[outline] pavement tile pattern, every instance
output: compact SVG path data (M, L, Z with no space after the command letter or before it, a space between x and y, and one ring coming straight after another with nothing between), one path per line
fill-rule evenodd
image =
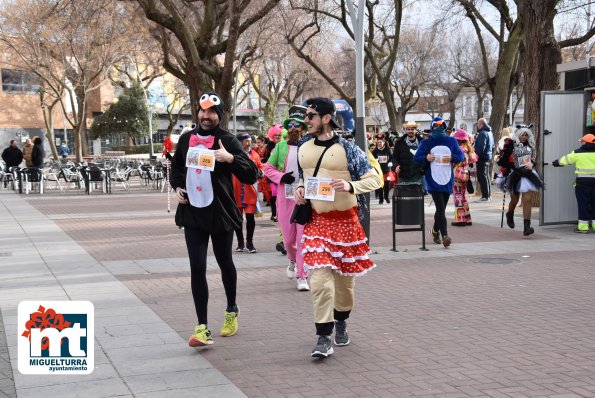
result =
M474 226L448 229L455 241L449 250L433 244L427 234L428 252L419 251L421 233L397 233L398 253L391 252L391 205L372 205L372 257L380 266L356 282L356 305L348 324L352 345L336 348L334 356L322 361L308 356L315 342L310 295L296 290L295 283L285 277L286 259L274 251L279 231L267 214L257 221L257 254L242 253L233 257L238 269L238 303L241 307L239 334L228 338L218 337L225 306L224 292L215 260L209 256L210 325L216 344L197 353L249 397L314 397L319 396L370 397L595 397L595 339L593 245L594 234L580 236L571 233L572 226L537 227L537 234L524 239L520 230L499 229L500 215L497 197L492 203L471 205ZM72 196L28 196L25 200L55 223L178 334L183 342L196 324L183 233L173 224L174 204L167 214L164 194L118 192L112 195ZM120 393L141 396L194 396L217 397L235 393L225 384L200 390L200 379L219 376L199 369L175 371L175 367L158 379L125 369L129 388ZM173 394L142 387L156 383L174 382L179 388ZM168 350L193 350L171 344L145 355L168 355ZM132 344L135 332L114 324L112 329L131 336L131 341L120 340L117 344ZM137 352L134 348L115 346L122 358ZM91 381L84 394L89 397L102 396ZM426 223L430 224L433 208L426 206ZM44 397L54 391L48 386L43 388Z
M10 360L9 354L7 346L6 335L4 328L4 324L2 320L2 314L0 310L0 398L4 398L8 397L12 398L16 397L16 392Z

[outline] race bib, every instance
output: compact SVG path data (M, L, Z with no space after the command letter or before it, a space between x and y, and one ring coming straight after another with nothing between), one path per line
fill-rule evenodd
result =
M452 154L450 148L443 146L437 146L431 149L431 153L435 155L435 160L430 163L431 176L434 181L438 185L445 185L449 183L452 175L452 170L450 166L450 161Z
M295 189L297 188L297 184L293 183L295 184L286 184L284 185L285 193L285 198L290 199L295 199Z
M305 198L309 199L327 201L334 201L335 192L331 185L332 179L328 178L308 177L306 179L305 194Z
M435 163L439 165L450 165L451 158L450 155L436 155L435 158Z
M209 149L192 147L188 149L186 160L186 167L191 168L205 170L210 171L214 171L215 165L215 158L214 151Z
M526 155L518 158L519 167L530 167L531 165L531 155Z
M378 162L381 163L388 163L388 156L384 155L385 156L379 156L378 158Z

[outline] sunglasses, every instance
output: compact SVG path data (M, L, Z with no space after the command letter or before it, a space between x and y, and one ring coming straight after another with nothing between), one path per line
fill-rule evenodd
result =
M274 137L280 137L283 135L279 134L275 134Z
M310 113L306 113L306 117L311 120L316 116L320 114L318 113L308 112Z
M289 123L288 124L288 128L293 128L291 127L299 128L301 125L301 123L297 122L291 122Z

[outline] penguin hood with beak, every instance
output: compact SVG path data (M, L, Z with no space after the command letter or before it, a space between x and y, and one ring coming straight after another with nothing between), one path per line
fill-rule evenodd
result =
M223 118L225 105L223 101L217 93L210 91L211 92L206 92L200 97L199 102L199 107L205 110L211 108L217 113L220 123Z

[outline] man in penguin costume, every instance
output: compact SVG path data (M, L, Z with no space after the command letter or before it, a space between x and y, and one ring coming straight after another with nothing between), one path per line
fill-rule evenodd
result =
M224 116L224 103L216 92L206 92L200 97L198 112L198 126L180 137L172 162L170 182L179 203L175 217L176 225L183 227L191 267L191 286L197 317L197 325L188 342L191 347L198 347L213 344L212 336L208 326L207 309L209 295L206 274L208 241L210 236L214 253L221 271L227 302L220 336L231 336L237 333L239 309L236 303L237 274L232 256L233 231L241 226L241 215L235 202L232 181L232 175L236 176L242 183L255 184L258 172L254 163L249 159L235 135L223 130L219 124Z

